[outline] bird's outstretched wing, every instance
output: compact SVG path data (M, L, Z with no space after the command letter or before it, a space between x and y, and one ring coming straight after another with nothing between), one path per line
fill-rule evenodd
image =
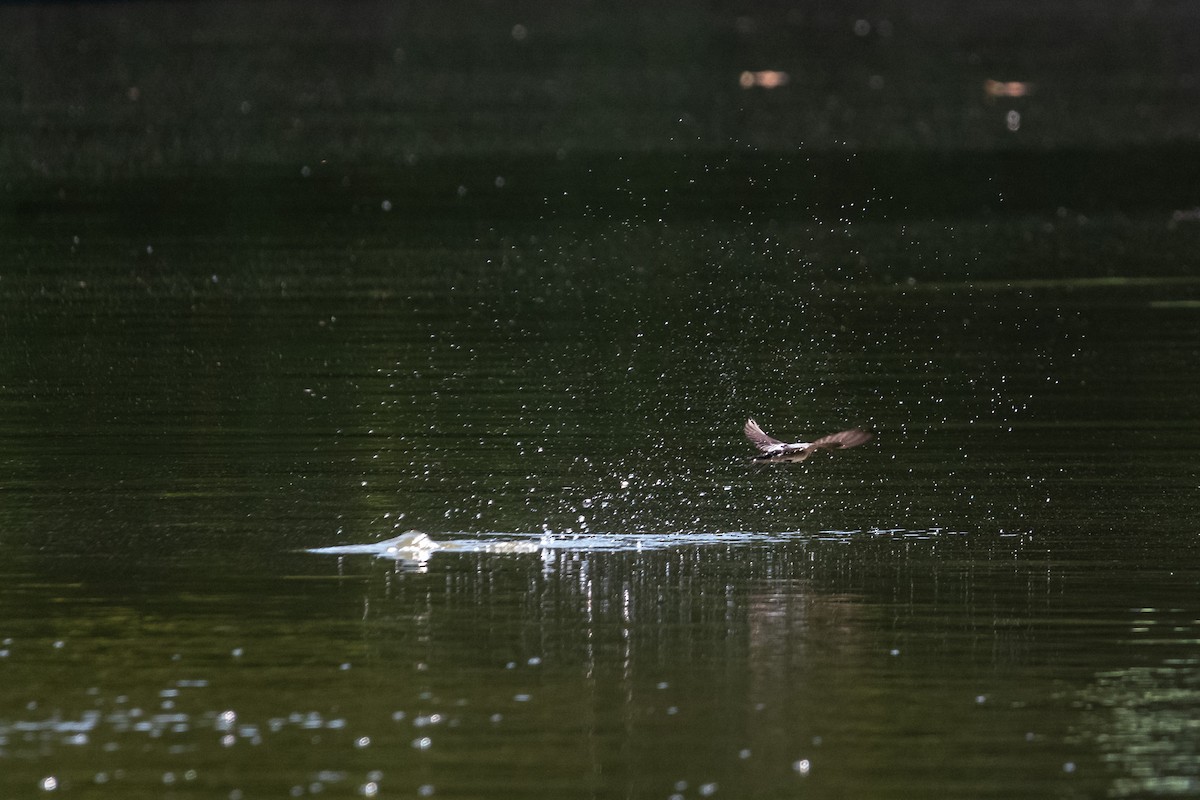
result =
M872 439L874 434L861 429L855 428L846 430L823 437L812 442L808 449L846 449L860 445Z
M753 419L748 419L744 427L744 434L759 450L765 452L775 448L785 443L768 436Z

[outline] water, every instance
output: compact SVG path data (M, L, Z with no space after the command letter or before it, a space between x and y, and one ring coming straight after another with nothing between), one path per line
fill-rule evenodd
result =
M1200 796L1199 473L1195 163L1188 11L1139 8L1092 17L1077 65L1051 55L1056 9L1023 23L995 8L967 19L938 11L721 15L692 9L510 16L489 6L460 26L414 11L261 6L261 19L222 5L146 8L114 4L0 10L21 101L9 103L0 221L0 733L0 795L106 797L1053 797ZM755 466L740 429L748 416L789 441L863 425L877 434L868 445L795 465ZM740 89L741 70L788 69L791 82L777 90ZM984 78L1031 81L1029 98L994 100L981 95ZM1064 75L1096 91L1065 95Z

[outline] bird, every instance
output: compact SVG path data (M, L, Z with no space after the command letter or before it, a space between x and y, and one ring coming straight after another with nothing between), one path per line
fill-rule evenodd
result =
M819 438L812 442L785 443L767 435L759 426L754 419L748 419L744 427L744 435L761 451L760 455L752 457L751 461L761 463L796 463L804 461L811 455L819 450L837 450L851 448L862 444L873 438L873 433L857 428L853 428Z

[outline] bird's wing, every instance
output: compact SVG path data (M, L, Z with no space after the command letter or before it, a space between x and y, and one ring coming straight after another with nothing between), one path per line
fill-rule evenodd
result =
M813 449L846 449L860 445L873 438L873 434L858 428L854 428L829 435L816 440L809 447Z
M785 443L768 436L753 419L748 419L744 427L744 434L758 449L765 452Z

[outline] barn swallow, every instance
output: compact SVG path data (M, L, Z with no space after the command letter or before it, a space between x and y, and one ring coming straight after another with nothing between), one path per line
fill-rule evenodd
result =
M752 461L760 463L792 463L804 461L813 453L819 450L837 450L851 448L867 442L873 437L872 433L856 428L846 430L819 438L812 442L785 443L768 436L753 419L748 419L744 427L745 436L761 451L760 455L752 457Z

